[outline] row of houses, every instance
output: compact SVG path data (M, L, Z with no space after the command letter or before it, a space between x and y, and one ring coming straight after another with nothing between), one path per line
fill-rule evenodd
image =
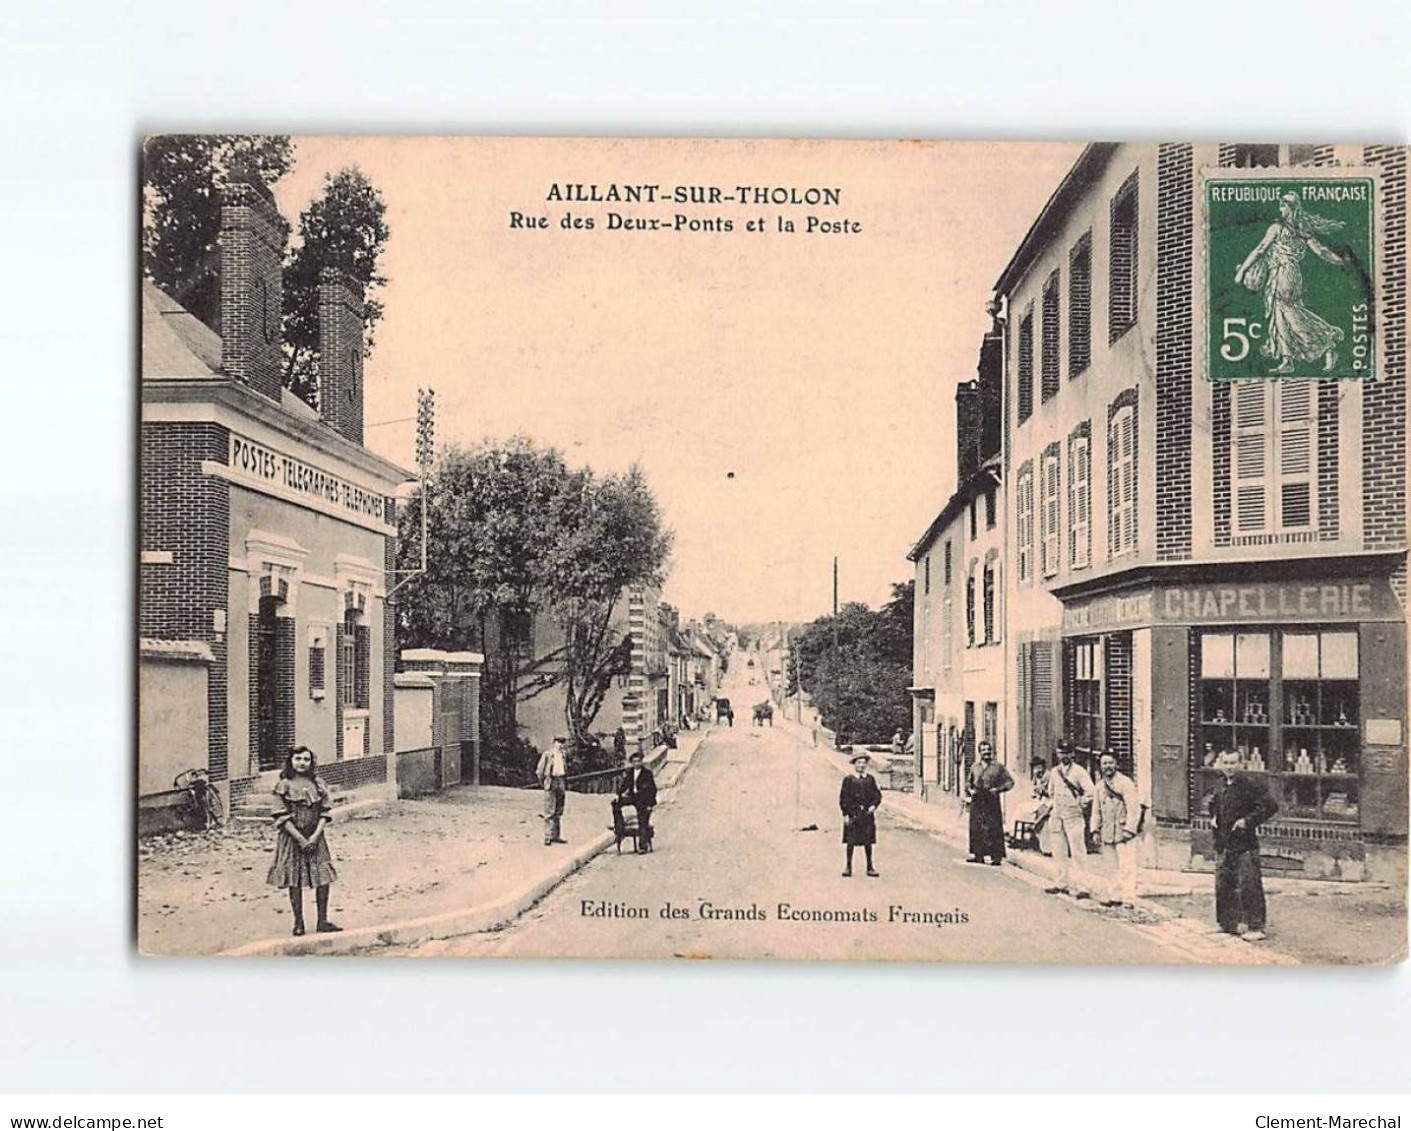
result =
M1379 874L1404 859L1407 832L1406 655L1406 149L1400 146L1088 145L997 277L975 378L956 387L956 490L908 554L915 571L914 721L918 789L932 799L956 793L980 739L993 741L1000 759L1022 774L1066 737L1086 763L1111 748L1152 804L1151 864L1203 868L1213 855L1205 803L1214 785L1216 754L1233 749L1275 796L1281 811L1264 836L1269 865L1309 875L1355 879Z
M373 453L364 443L363 294L351 278L327 268L319 281L319 409L311 408L282 385L282 269L288 226L260 178L236 169L223 193L219 236L220 301L217 325L207 325L149 280L142 282L138 616L139 798L162 798L189 769L207 773L230 810L268 793L291 745L309 745L320 758L320 773L338 790L405 792L477 778L481 735L479 691L485 653L420 650L396 656L393 604L397 495L414 489L414 474ZM714 696L724 662L724 641L694 623L685 625L655 591L640 587L627 595L613 628L631 636L630 669L618 677L595 726L609 732L623 726L632 747L647 745ZM521 718L526 739L541 748L565 729L562 691L534 701ZM553 647L554 624L542 616L529 627L527 648Z

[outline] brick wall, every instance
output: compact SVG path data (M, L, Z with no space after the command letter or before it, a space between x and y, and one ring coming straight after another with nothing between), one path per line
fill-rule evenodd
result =
M233 180L224 191L221 208L221 275L220 332L222 340L221 367L225 372L276 402L280 400L282 360L282 262L288 227L261 181L252 175L248 181Z
M1232 532L1231 438L1232 420L1232 406L1231 387L1228 382L1216 382L1211 389L1211 415L1213 537L1216 546L1227 546L1231 544Z
M330 786L349 791L371 784L387 782L386 772L387 760L382 754L370 756L354 758L333 763L320 763L318 773Z
M1115 751L1121 771L1131 776L1135 772L1132 748L1131 661L1132 646L1130 633L1120 633L1107 636L1104 643L1106 670L1106 702L1104 706L1106 745Z
M957 484L964 484L979 468L982 433L982 407L981 391L977 381L958 383L955 393L957 452L956 472Z
M1365 544L1368 549L1400 547L1406 541L1406 308L1406 148L1400 145L1366 146L1366 163L1382 168L1382 246L1380 313L1382 321L1382 360L1378 377L1364 386L1363 415L1363 516ZM1406 600L1406 577L1404 562L1393 580L1399 596Z
M214 653L208 681L208 769L214 781L228 777L227 638L214 632L215 611L227 608L229 588L228 563L230 497L228 484L201 472L202 460L225 462L228 454L228 429L209 423L144 423L141 427L140 512L140 550L171 552L172 564L144 564L139 567L139 636L152 638L205 641Z
M321 417L338 432L359 445L363 443L363 350L364 306L361 288L336 268L323 268L319 283L319 409Z
M1339 410L1341 383L1336 380L1329 379L1317 381L1317 452L1318 535L1320 540L1336 540L1339 534L1340 507L1339 438Z
M1159 485L1156 516L1156 553L1159 561L1190 558L1192 545L1191 493L1192 383L1193 146L1164 144L1158 146L1156 384L1156 480Z

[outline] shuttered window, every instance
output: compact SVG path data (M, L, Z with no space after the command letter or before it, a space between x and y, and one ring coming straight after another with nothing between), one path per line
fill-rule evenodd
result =
M1042 570L1045 577L1057 574L1059 561L1060 477L1060 462L1057 453L1044 456L1041 469L1042 485L1041 520L1042 534Z
M1016 531L1018 550L1018 582L1027 582L1032 576L1032 564L1034 535L1033 522L1034 495L1032 467L1026 467L1019 475L1016 486Z
M1069 558L1071 568L1079 569L1088 567L1090 556L1091 466L1090 443L1088 436L1080 435L1069 439L1069 474L1070 478L1069 507Z
M1315 527L1316 401L1314 382L1306 380L1238 382L1233 391L1232 455L1235 533L1242 536L1307 531Z
M1110 421L1108 437L1109 457L1108 463L1109 471L1108 497L1109 509L1109 550L1113 557L1133 551L1136 546L1136 421L1134 408L1126 406L1114 413Z
M1033 313L1032 303L1020 322L1018 331L1017 366L1018 387L1017 392L1017 423L1022 424L1032 415L1034 387Z

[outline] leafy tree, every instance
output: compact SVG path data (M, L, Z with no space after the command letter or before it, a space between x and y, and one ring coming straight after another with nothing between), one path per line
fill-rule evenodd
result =
M324 267L337 267L364 289L364 353L369 356L374 346L375 329L383 314L383 304L370 292L388 281L378 271L378 263L390 234L385 218L386 207L379 192L356 165L325 176L323 193L306 208L299 219L299 242L287 258L283 274L283 331L285 351L284 384L308 403L317 407L319 274Z
M292 166L294 152L288 135L171 134L154 136L144 141L142 166L144 223L142 237L143 270L155 283L207 325L219 331L220 308L219 263L220 195L233 168L240 164L257 175L267 188L274 185Z
M898 728L910 729L911 703L907 687L911 684L914 586L911 582L893 585L892 598L876 613L860 602L845 604L837 616L838 645L835 659L833 639L834 616L821 616L796 635L797 647L789 660L791 688L802 686L819 710L825 726L836 731L840 745L858 741L884 741Z
M546 602L543 580L544 565L561 533L557 523L570 488L580 473L570 473L560 454L518 437L505 443L485 443L471 449L449 448L441 454L428 487L428 571L411 579L398 595L397 624L399 648L422 647L481 650L487 658L482 683L482 717L489 744L505 749L516 743L516 706L557 683L559 652L529 655L527 627ZM420 565L420 500L400 508L398 545L399 569L409 571Z
M490 753L517 749L516 706L556 686L565 686L565 721L580 751L614 677L630 667L631 639L611 626L628 587L638 583L661 584L672 536L662 526L659 508L638 468L619 476L596 476L588 469L569 469L560 453L517 438L505 443L485 443L473 449L450 448L441 454L428 490L428 569L399 591L397 615L398 648L477 649L485 653L482 723ZM420 501L400 508L399 569L413 570L420 562ZM527 628L543 613L561 629L562 640L551 648L529 651Z
M630 587L641 584L660 587L674 537L663 527L659 507L639 468L634 465L626 474L597 477L581 472L576 494L569 496L556 524L561 532L546 567L544 581L552 596L552 608L563 635L563 667L565 682L565 720L576 747L587 748L586 740L614 677L630 671L632 641L629 634L613 632L612 621Z

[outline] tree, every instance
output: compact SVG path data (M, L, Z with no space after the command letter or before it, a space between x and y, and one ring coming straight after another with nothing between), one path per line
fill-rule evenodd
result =
M397 615L398 648L433 647L451 650L480 650L487 656L482 689L484 731L491 745L506 749L516 743L516 706L557 683L559 653L530 654L530 625L547 600L543 584L544 566L559 536L564 501L579 474L570 472L557 450L538 448L522 437L503 443L485 443L469 450L451 447L440 455L428 488L428 567L426 573L411 579L399 595ZM420 563L420 500L401 508L398 545L399 569L410 570Z
M629 588L636 585L661 586L674 537L662 524L659 507L639 468L634 465L625 475L596 477L583 472L576 499L570 498L558 519L561 532L544 577L552 596L552 608L563 635L563 664L565 680L565 720L576 748L589 749L589 732L614 678L630 671L632 640L629 634L613 632L613 618Z
M845 604L837 616L838 647L834 655L834 616L819 617L797 635L796 660L790 659L790 686L803 686L823 718L824 725L836 731L839 743L886 740L897 728L910 729L911 703L907 688L911 684L914 584L893 584L891 600L875 613L860 602Z
M492 753L518 750L516 706L554 687L565 686L565 721L580 750L614 677L630 668L631 638L613 629L613 613L622 607L624 592L634 584L660 584L671 544L654 498L638 468L619 476L597 476L589 469L569 469L558 450L538 448L522 436L506 443L486 443L469 450L450 448L440 456L427 492L428 570L408 582L398 597L397 624L398 648L478 649L485 654L482 725ZM420 500L400 509L399 568L410 570L420 562ZM541 614L555 622L563 638L551 647L534 649L531 627Z
M211 328L219 331L220 309L219 260L220 196L232 167L243 166L257 175L267 188L273 186L293 165L293 147L287 135L154 135L144 143L142 168L144 224L142 236L143 271L163 290Z
M283 275L283 331L285 354L284 384L313 407L317 407L319 331L319 275L323 267L337 267L364 290L364 355L372 353L376 326L383 314L383 304L370 292L388 281L378 271L378 262L391 232L385 221L386 208L381 195L356 165L325 177L323 193L304 210L299 219L299 241L286 260Z

